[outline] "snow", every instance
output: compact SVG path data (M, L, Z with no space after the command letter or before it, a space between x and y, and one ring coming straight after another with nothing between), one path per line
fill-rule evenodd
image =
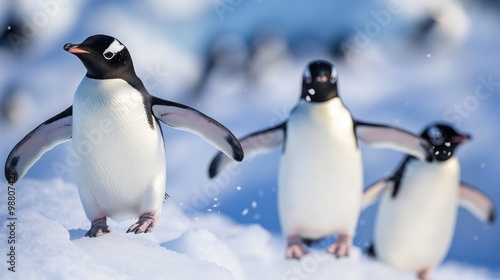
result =
M46 14L50 20L40 26L23 53L13 53L7 48L0 48L0 101L12 88L17 92L11 100L13 121L0 120L0 158L5 159L11 148L36 125L68 107L85 70L80 61L61 49L66 42L79 43L92 34L114 35L130 50L138 74L151 94L194 107L220 121L239 137L276 124L285 119L300 95L301 78L305 66L311 59L328 59L337 66L339 81L339 92L345 104L358 119L396 125L416 133L435 120L451 121L461 132L471 133L474 139L457 150L462 167L462 179L488 194L498 207L500 201L498 105L500 46L498 13L473 6L467 7L468 27L451 34L450 44L428 42L418 45L409 38L409 23L425 16L425 10L439 4L429 0L421 7L414 1L402 1L403 13L397 16L362 48L356 47L348 62L335 58L328 52L331 42L350 32L350 38L374 20L370 12L386 9L385 1L372 1L355 4L345 1L323 1L321 9L306 2L291 6L286 0L264 1L225 1L233 6L220 18L210 1L163 1L106 3L95 1L20 1L0 10L0 22L4 23L11 9L30 25L35 14ZM152 234L134 235L124 233L135 220L110 223L112 233L95 239L82 237L91 224L84 215L72 174L57 175L52 168L53 162L64 162L70 143L62 144L44 155L16 185L17 243L17 273L7 271L7 192L6 182L0 180L0 264L0 279L62 279L69 278L126 279L414 279L413 274L398 271L363 256L361 252L372 240L375 206L362 213L354 243L355 247L351 258L338 260L317 249L300 261L284 260L285 240L281 235L276 204L276 186L280 149L238 165L211 181L207 176L207 167L216 150L198 137L164 126L167 154L167 191L170 197L164 205L157 230ZM500 279L500 223L485 227L466 211L460 210L455 237L446 261L432 273L434 279ZM369 149L362 144L366 186L394 171L403 155L391 151ZM228 61L223 61L209 73L203 72L212 43L228 37L233 38ZM197 93L191 92L204 74L209 78ZM45 11L46 3L64 3ZM244 61L252 56L253 62Z
M124 233L134 220L120 222L110 221L112 232L101 237L91 239L84 236L89 224L84 215L75 184L58 179L45 180L26 179L16 187L17 218L16 251L16 273L7 270L7 263L3 261L0 270L0 279L70 279L76 276L81 279L264 279L326 279L338 277L345 279L414 279L412 274L392 270L383 264L366 258L356 246L350 258L339 260L321 250L313 250L311 254L299 261L283 259L284 245L279 236L272 234L258 225L240 225L223 215L213 214L197 214L198 219L184 213L180 208L169 201L165 204L156 233L136 235ZM455 263L447 263L433 273L437 279L453 279L470 280L494 279L494 275L484 269ZM6 244L7 235L1 234L0 243ZM3 183L1 195L5 198L7 186ZM0 205L0 209L6 209L5 199ZM1 227L6 228L7 222Z
M242 216L244 216L248 214L249 210L250 209L246 208L242 211Z

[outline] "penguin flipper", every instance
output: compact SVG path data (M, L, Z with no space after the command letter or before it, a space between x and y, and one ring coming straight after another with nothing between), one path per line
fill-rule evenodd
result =
M371 206L379 197L382 193L392 181L388 179L381 179L364 190L362 204L362 210L363 210Z
M176 129L183 130L196 134L217 148L225 154L235 160L242 161L244 155L241 145L235 136L224 126L210 117L192 108L185 105L161 99L156 97L152 97L152 103L151 110L155 117L171 127Z
M355 121L355 133L362 141L372 146L382 148L391 148L430 162L433 158L432 151L432 147L426 140L411 133L398 128L379 124L368 123L357 121Z
M474 216L480 220L485 223L493 223L495 220L495 207L492 200L483 193L477 189L470 186L462 182L460 186L459 191L460 205L470 211Z
M256 155L269 151L278 146L285 140L286 121L276 126L260 131L253 133L242 138L240 142L243 148L244 153L246 159L250 158ZM214 177L221 171L228 167L232 163L228 158L223 156L222 153L218 153L213 159L210 165L209 170L209 174L210 178Z
M72 106L66 109L66 110L42 123L23 138L12 150L7 158L5 166L5 176L9 184L12 185L26 173L29 169L43 154L57 145L63 142L70 140L72 136Z

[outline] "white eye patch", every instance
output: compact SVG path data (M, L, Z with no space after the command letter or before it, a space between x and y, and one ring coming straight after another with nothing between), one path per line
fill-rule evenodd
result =
M308 84L310 84L312 81L312 77L308 66L304 71L303 75L304 81Z
M125 48L125 46L123 45L115 39L110 45L103 53L103 56L108 60L112 59L116 54Z
M336 68L332 67L332 71L330 77L330 83L332 83L332 84L336 82L337 80L337 72Z

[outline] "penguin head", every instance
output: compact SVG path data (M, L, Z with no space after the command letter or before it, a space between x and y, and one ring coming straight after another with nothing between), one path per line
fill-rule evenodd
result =
M117 39L106 35L94 35L87 38L80 44L73 44L69 43L65 44L63 49L77 56L83 63L87 70L87 77L98 79L109 79L122 77L123 75L134 71L131 57L129 52L125 46Z
M327 101L338 96L337 85L337 72L334 66L329 61L317 60L308 64L304 71L303 78L301 99L303 99L308 102L318 103Z
M426 128L422 134L421 137L429 141L429 142L433 147L434 154L434 158L438 161L445 161L452 157L455 149L463 142L471 139L470 135L458 133L455 129L450 126L443 124L435 124Z

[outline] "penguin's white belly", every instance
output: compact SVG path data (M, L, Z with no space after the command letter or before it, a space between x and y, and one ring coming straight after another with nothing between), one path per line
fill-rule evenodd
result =
M414 161L406 171L401 183L399 191L396 198L392 198L392 188L387 189L383 195L376 219L375 236L375 248L377 257L399 269L409 271L416 271L433 268L443 260L447 253L453 237L457 213L459 184L459 163L454 157L444 162L425 163L420 161Z
M331 106L326 114L317 108L310 112L306 108L303 113L298 107L287 123L285 150L281 159L278 196L280 220L284 234L288 236L293 235L309 238L318 238L337 233L353 234L359 214L362 190L362 173L361 156L354 136L351 115L339 101L338 103L312 106Z
M160 213L165 190L166 172L166 165L163 139L159 125L153 117L153 130L148 120L142 97L138 91L132 90L128 83L120 79L100 80L84 78L76 92L73 105L73 149L77 162L75 170L81 199L88 218L92 220L106 216L117 218L124 218L132 216L138 216L146 212Z

